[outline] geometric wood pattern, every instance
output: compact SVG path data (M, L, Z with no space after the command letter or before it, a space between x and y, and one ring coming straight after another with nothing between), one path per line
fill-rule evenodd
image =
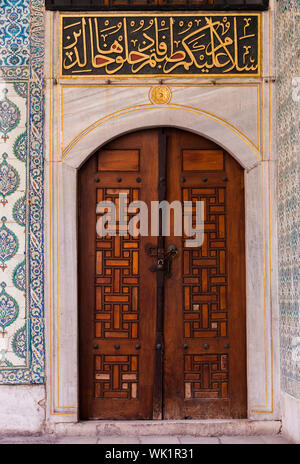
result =
M193 237L171 235L166 240L166 249L172 244L178 248L178 255L172 262L172 276L164 281L165 310L164 331L164 419L169 420L181 419L238 418L246 417L246 363L245 334L244 189L243 170L231 156L211 142L196 135L168 128L166 132L168 138L167 201L181 200L183 208L183 226L192 223L193 230L198 227L196 238L201 239L201 244ZM201 223L195 215L199 206L196 202L201 202Z
M96 295L95 308L95 338L111 338L134 339L138 338L139 300L139 263L140 241L139 237L132 237L130 234L122 236L118 234L121 227L117 221L116 227L118 235L101 237L97 234L96 241L95 286ZM105 188L96 189L97 203L101 201L110 201L114 203L116 207L116 220L118 217L118 205L119 193L128 194L127 202L138 200L139 190L128 188L113 189ZM128 216L129 220L131 215L129 212Z
M226 238L226 218L225 188L221 187L202 188L182 188L183 201L200 201L204 202L204 240L202 246L196 249L187 247L183 243L183 276L184 338L214 338L227 336L227 293Z
M138 355L95 355L95 386L94 393L96 398L125 399L138 399Z
M184 355L184 361L185 365L184 369L185 393L185 399L199 398L203 399L206 398L210 399L215 398L228 398L228 354L203 354L199 355L195 354L193 355Z
M153 260L146 255L145 248L146 244L156 245L157 239L138 234L139 229L138 208L127 211L129 205L140 200L147 201L157 198L156 188L157 184L158 144L157 130L143 131L124 135L100 148L80 169L78 181L79 198L78 211L79 237L78 256L80 313L79 318L80 356L79 372L80 378L80 415L82 419L151 419L153 415L153 393L155 332L156 290L156 275L148 270Z

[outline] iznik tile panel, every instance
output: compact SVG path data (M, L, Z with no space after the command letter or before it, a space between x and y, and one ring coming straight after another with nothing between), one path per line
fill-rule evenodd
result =
M17 65L29 65L30 50L29 45L29 6L30 0L1 0L0 9L0 65L16 66Z
M0 384L44 383L44 375L43 265L43 101L42 76L44 47L43 40L43 26L44 2L40 0L2 0L0 7L0 190Z
M300 172L299 168L300 150L300 5L299 0L286 1L286 0L277 1L276 27L277 34L276 41L277 75L277 144L278 166L278 185L279 265L279 292L281 371L281 386L283 390L296 398L300 398L300 314L299 310L300 290L299 273L300 251L299 229L300 217ZM298 98L295 98L297 92L293 85L295 79L299 81Z

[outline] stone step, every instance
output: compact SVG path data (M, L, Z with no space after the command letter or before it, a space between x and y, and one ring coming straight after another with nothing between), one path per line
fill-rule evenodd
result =
M76 423L56 423L53 427L51 431L58 435L71 436L108 436L112 437L133 436L144 436L163 435L174 436L176 435L200 437L221 436L240 436L275 435L279 433L281 428L281 421L259 421L243 419L222 420L165 420L159 421L155 420L151 421L84 421Z

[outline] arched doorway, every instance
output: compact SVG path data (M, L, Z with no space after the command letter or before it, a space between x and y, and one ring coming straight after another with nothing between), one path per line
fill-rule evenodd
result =
M95 153L80 169L78 185L79 197L79 281L80 399L81 419L128 419L237 418L246 417L245 271L244 185L242 168L231 156L214 143L200 136L176 129L161 128L144 130L128 134L110 142ZM196 201L204 203L204 242L197 247L187 245L185 236L175 235L172 220L169 236L133 236L120 234L120 225L116 236L99 237L96 232L96 205L105 200L118 204L120 193L127 196L128 203L138 200L144 201L150 210L152 201L191 202L194 214ZM168 251L170 246L176 247L177 256L169 260ZM127 219L135 215L129 212Z

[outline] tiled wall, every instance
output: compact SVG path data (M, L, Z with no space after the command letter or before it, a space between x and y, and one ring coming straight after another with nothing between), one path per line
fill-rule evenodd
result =
M43 98L43 4L43 0L0 0L0 7L0 384L19 384L44 383L44 332L43 301Z
M300 245L299 235L300 213L300 119L300 0L281 0L277 2L276 27L277 83L277 142L278 164L279 258L279 291L281 362L281 387L283 391L295 397L300 399L300 323L299 300L300 294L299 271ZM294 79L298 77L298 84Z

